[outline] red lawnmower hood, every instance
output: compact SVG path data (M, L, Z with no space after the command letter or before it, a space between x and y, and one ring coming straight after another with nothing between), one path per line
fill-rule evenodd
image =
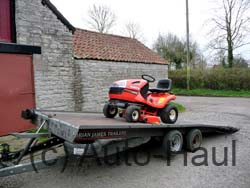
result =
M138 91L147 84L149 83L145 80L141 79L129 79L127 80L120 80L113 82L113 84L109 87L117 87L129 89L133 90Z

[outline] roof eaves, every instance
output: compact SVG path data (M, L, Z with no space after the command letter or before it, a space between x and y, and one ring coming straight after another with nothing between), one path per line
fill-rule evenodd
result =
M74 26L61 14L58 10L50 1L51 0L43 0L41 1L42 5L46 6L45 5L57 16L57 17L66 27L67 25L67 27L74 35L75 30L76 30Z
M85 58L80 56L74 55L74 58L77 60L91 60L104 61L119 62L134 63L150 64L164 65L168 65L169 64L165 62L163 63L154 62L144 61L138 61L134 60L136 61L124 60L117 60L113 59L97 58L91 58L85 57Z

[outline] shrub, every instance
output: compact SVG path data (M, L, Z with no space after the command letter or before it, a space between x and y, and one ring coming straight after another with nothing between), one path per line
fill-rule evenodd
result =
M199 88L210 89L219 90L223 89L224 90L250 90L250 69L244 68L237 68L229 69L219 68L215 68L217 69L213 69L199 70L200 69L191 70L190 84L190 88L192 89ZM173 87L178 88L186 88L186 70L181 69L183 70L177 70L169 71L169 78L172 79L173 83Z

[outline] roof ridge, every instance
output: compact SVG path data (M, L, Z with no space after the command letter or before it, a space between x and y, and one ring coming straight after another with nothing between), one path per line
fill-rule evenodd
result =
M95 33L101 35L106 35L116 37L128 39L135 40L139 42L137 39L129 37L123 36L116 34L103 33L97 32L99 31L95 31L79 28L74 28L77 30L88 32Z

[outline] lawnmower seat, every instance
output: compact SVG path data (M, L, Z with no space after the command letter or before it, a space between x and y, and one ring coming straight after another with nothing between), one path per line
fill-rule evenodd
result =
M163 80L159 80L157 84L157 87L155 88L149 89L150 92L154 92L158 93L165 92L169 92L171 89L172 83L171 79L161 79Z

